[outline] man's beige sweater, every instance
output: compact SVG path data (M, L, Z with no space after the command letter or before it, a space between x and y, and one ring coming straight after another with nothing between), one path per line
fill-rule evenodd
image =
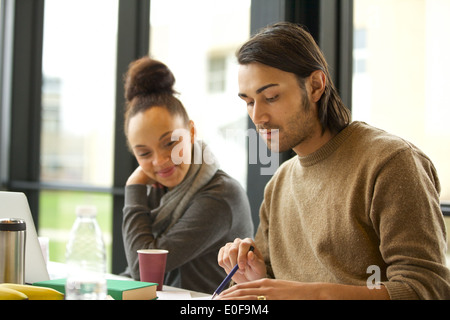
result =
M386 287L392 299L450 299L450 271L445 265L446 231L439 203L440 186L434 166L428 157L413 145L401 139L361 122L354 122L314 153L304 157L296 156L282 165L266 187L264 200L260 213L261 222L256 237L256 244L265 257L270 276L274 278L307 282L326 282L366 286L368 282L374 285L379 270L380 280Z

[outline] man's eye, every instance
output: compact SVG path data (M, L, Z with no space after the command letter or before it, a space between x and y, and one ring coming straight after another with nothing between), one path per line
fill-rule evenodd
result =
M275 97L266 98L267 101L269 102L273 102L277 100L279 96L277 95L273 96Z

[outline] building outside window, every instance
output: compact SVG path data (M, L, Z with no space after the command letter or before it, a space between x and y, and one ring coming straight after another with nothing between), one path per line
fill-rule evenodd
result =
M112 184L113 174L113 163L115 96L115 76L118 4L118 0L83 0L71 1L45 0L42 75L42 113L40 163L40 182L55 185L68 185L110 188ZM103 232L107 250L107 257L111 258L111 245L112 197L109 193L74 191L58 191L43 188L40 193L39 210L39 235L50 238L50 260L64 263L65 248L70 230L75 219L75 209L77 205L87 204L96 205L98 212L97 218Z

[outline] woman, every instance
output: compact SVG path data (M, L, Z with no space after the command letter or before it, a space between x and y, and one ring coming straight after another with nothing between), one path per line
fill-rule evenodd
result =
M253 228L248 200L244 191L238 182L219 169L217 163L205 144L195 139L195 128L182 104L174 95L173 87L175 80L170 70L161 62L145 57L130 64L125 80L126 111L125 116L125 132L130 149L138 161L139 167L130 175L125 187L125 201L123 223L123 232L125 249L130 275L135 279L139 279L138 249L149 248L165 249L169 251L166 267L165 284L201 292L213 292L221 282L226 274L217 263L217 254L222 244L240 237L253 237Z

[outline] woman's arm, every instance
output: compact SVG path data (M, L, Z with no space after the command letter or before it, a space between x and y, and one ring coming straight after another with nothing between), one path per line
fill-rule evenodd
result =
M227 202L220 198L211 196L207 193L199 193L191 201L182 217L168 230L155 239L152 230L153 220L150 215L150 209L147 204L147 187L142 185L132 185L126 187L123 223L123 234L125 250L132 277L138 280L139 276L139 270L137 250L144 248L154 248L165 249L170 252L167 259L166 270L170 271L201 255L213 246L217 246L228 233L231 226L232 216L231 209Z

